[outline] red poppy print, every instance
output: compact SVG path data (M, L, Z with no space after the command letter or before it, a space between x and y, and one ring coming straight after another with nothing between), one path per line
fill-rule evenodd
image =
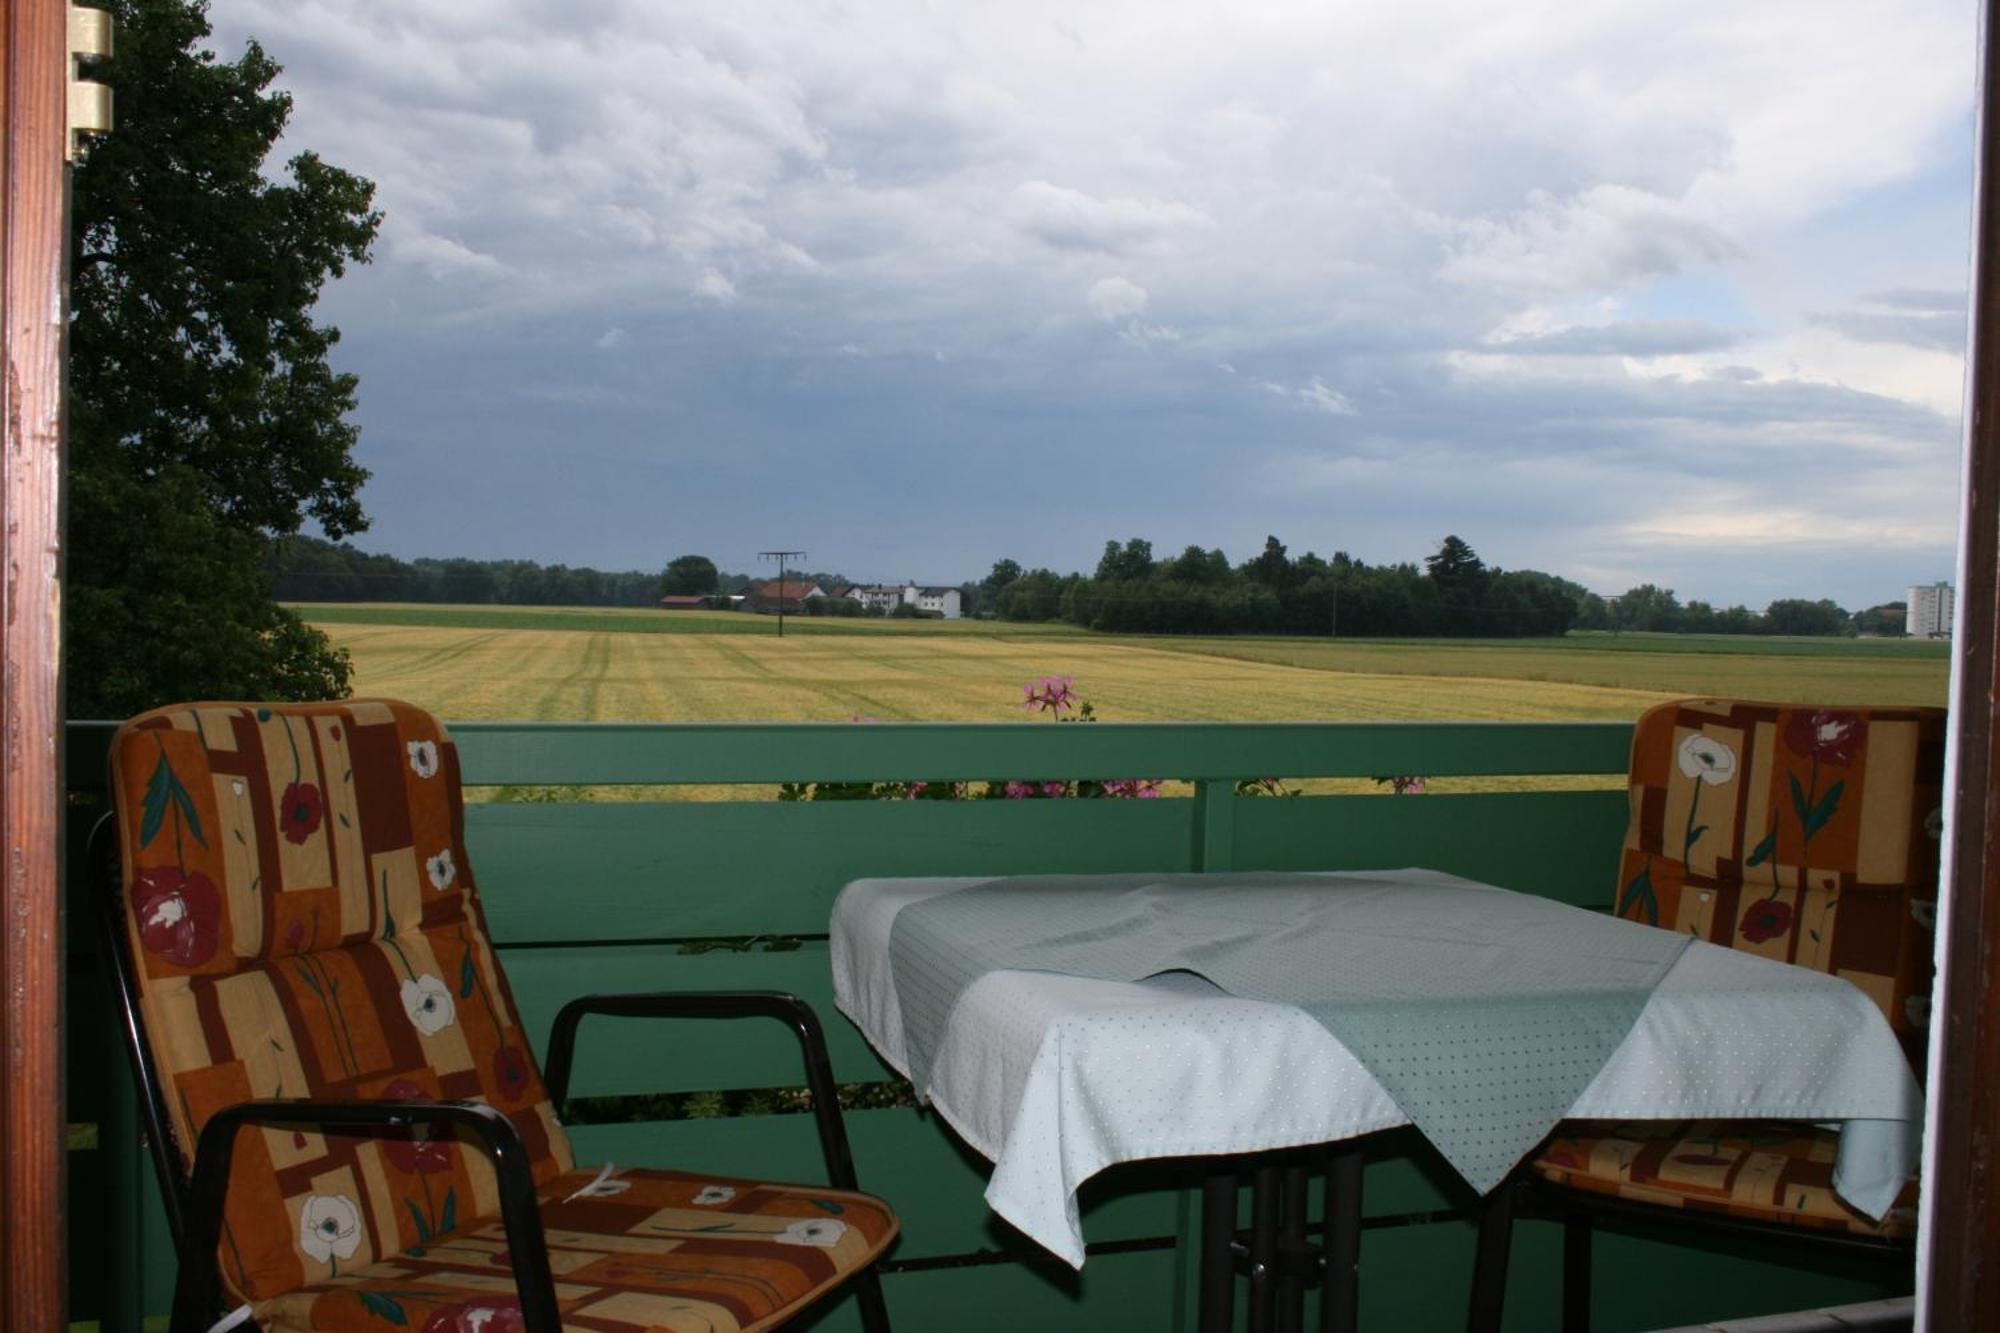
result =
M510 1101L517 1100L528 1086L528 1065L523 1055L513 1046L502 1046L494 1053L493 1070L498 1088L503 1098Z
M144 948L178 967L191 968L205 963L214 955L219 940L220 898L211 880L201 872L187 873L176 867L162 866L139 870L132 889L133 910Z
M285 838L295 845L304 843L321 825L324 813L323 799L317 785L295 781L287 786L282 795L280 805L281 826Z
M423 1326L422 1333L522 1333L526 1325L516 1297L493 1297L441 1307L433 1311Z
M383 1136L381 1147L383 1154L396 1169L405 1173L432 1174L449 1170L451 1163L449 1126L437 1124L424 1131L410 1129ZM381 1093L382 1100L393 1101L429 1100L429 1094L420 1086L408 1080L398 1079L386 1086Z
M1791 713L1784 729L1784 741L1788 749L1798 756L1841 767L1849 766L1862 746L1865 730L1860 716L1854 712L1831 710L1799 710Z
M1786 933L1792 924L1793 910L1789 904L1772 899L1758 899L1747 908L1741 921L1740 932L1743 938L1752 943L1763 943Z

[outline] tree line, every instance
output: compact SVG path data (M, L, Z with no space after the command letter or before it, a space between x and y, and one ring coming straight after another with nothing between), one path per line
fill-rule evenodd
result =
M1740 605L1719 610L1701 600L1681 605L1673 592L1647 583L1609 600L1553 573L1487 566L1464 539L1452 534L1424 561L1372 565L1341 551L1326 559L1310 551L1294 559L1275 535L1255 558L1233 566L1222 550L1188 546L1177 557L1156 558L1149 540L1108 541L1093 575L1063 574L1002 559L978 586L980 607L1010 621L1061 621L1092 629L1127 633L1268 634L1423 637L1544 637L1579 629L1794 635L1841 635L1901 632L1896 604L1852 615L1829 600L1779 599L1760 615Z

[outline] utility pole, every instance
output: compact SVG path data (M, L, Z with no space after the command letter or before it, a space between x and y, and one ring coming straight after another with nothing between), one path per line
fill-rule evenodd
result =
M784 630L785 599L787 588L786 568L788 560L795 558L804 559L807 553L801 550L771 550L759 552L760 558L775 559L778 563L779 571L778 622L778 636L783 638Z

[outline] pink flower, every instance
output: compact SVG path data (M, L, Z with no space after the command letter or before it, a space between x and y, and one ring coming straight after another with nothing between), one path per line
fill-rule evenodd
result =
M1028 783L1017 780L1011 780L1006 783L1005 792L1006 798L1010 800L1018 800L1027 799L1032 793L1033 789Z
M905 799L917 799L924 795L928 787L927 782L919 780L909 784L906 792Z
M1041 711L1059 714L1071 710L1075 705L1075 696L1073 688L1073 676L1044 676L1024 687L1024 708L1030 711Z
M1153 779L1121 779L1106 781L1103 785L1107 796L1118 798L1151 799L1160 797L1161 780Z
M1067 791L1067 783L1060 781L1045 781L1040 784L1043 795L1050 798L1056 798L1065 795Z

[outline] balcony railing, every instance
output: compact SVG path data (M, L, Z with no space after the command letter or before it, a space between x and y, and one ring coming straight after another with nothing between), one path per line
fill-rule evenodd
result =
M1581 905L1607 906L1626 815L1617 789L1266 798L1237 795L1238 779L1610 775L1624 773L1631 728L1623 724L647 725L479 723L454 726L468 787L534 787L554 800L476 802L466 833L487 915L530 1034L545 1034L560 1002L583 991L731 987L792 989L820 1008L844 1084L894 1078L832 1005L824 932L835 893L860 876L1427 866ZM849 1112L862 1185L896 1205L906 1226L884 1282L900 1330L1191 1328L1197 1210L1189 1171L1171 1164L1117 1167L1085 1190L1085 1234L1097 1249L1077 1277L990 1215L984 1203L985 1165L925 1111L892 1107ZM121 1331L168 1307L173 1259L95 955L93 910L73 884L70 896L69 1090L72 1310ZM1679 1247L1669 1231L1656 1237L1606 1236L1599 1253L1598 1328L1649 1327L1877 1297L1910 1287L1906 1275L1842 1273L1745 1248ZM1473 1232L1454 1212L1470 1202L1419 1141L1387 1140L1368 1170L1362 1295L1364 1328L1449 1329L1463 1320ZM798 1078L786 1037L607 1021L584 1044L571 1095L607 1099L792 1085ZM776 1115L581 1124L573 1129L579 1159L684 1164L718 1172L813 1180L818 1159L809 1116ZM830 781L1167 777L1191 784L1191 795L1149 800L775 802L587 799L592 788ZM1517 1241L1509 1327L1554 1327L1556 1238L1529 1223ZM72 857L102 803L107 723L69 727ZM850 1308L838 1307L813 1327L858 1328Z

